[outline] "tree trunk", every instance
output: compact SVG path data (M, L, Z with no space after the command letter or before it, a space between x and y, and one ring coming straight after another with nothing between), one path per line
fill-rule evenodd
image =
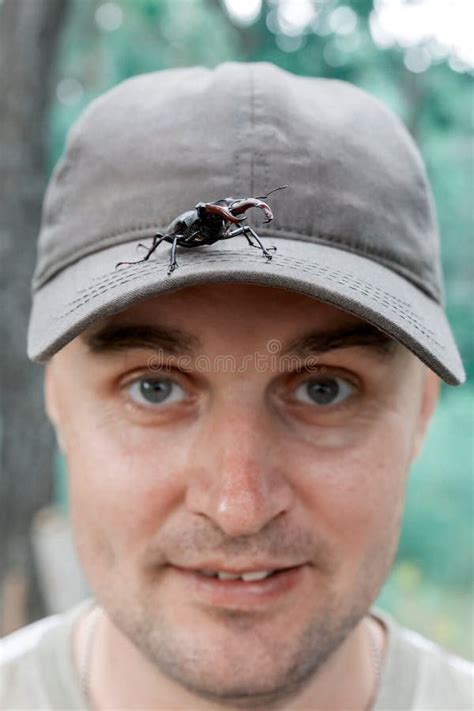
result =
M26 356L26 334L30 302L30 283L35 261L35 244L40 218L41 201L45 185L47 112L51 95L55 50L68 0L4 0L0 5L0 246L2 319L0 329L1 404L0 551L0 634L9 632L14 628L44 614L33 568L30 535L30 522L35 511L51 499L53 475L53 435L44 413L42 393L42 368L29 363Z

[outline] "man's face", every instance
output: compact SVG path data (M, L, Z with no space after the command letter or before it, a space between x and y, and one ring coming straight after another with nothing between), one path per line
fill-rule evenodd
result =
M335 308L294 292L249 285L229 284L194 287L143 302L121 314L97 323L55 356L47 371L47 403L67 456L70 480L71 511L79 553L92 590L116 626L153 662L159 672L202 695L218 699L284 695L312 675L366 613L386 576L397 545L406 475L426 424L427 370L405 348L381 337L362 321ZM219 571L228 574L270 572L263 580L223 579L209 576Z

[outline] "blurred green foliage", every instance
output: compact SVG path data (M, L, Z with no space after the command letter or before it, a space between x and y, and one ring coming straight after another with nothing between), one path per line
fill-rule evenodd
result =
M50 169L59 158L69 125L92 99L128 76L165 68L198 64L211 67L225 60L269 61L295 73L348 80L376 95L404 120L423 153L435 195L442 237L442 255L446 286L448 314L471 382L474 374L474 340L472 330L472 305L474 300L473 233L472 72L455 72L442 57L434 58L427 71L415 73L406 69L401 48L379 49L372 39L368 20L373 8L371 0L313 0L319 11L319 27L285 35L277 21L278 0L265 1L256 20L244 27L232 21L223 2L216 0L123 0L107 3L91 0L71 0L71 10L60 46L57 99L52 108L50 124ZM423 452L411 473L403 532L396 567L379 600L405 622L467 656L473 657L472 634L473 491L472 487L474 386L468 382L461 391L445 388ZM340 6L350 7L358 20L352 32L343 34L330 30L330 13Z
M472 531L473 507L472 486L466 467L472 457L472 398L470 390L466 389L446 394L434 415L422 455L413 465L410 474L404 525L399 550L399 559L408 559L434 582L443 585L450 584L463 589L470 584L473 566Z
M433 418L423 450L410 472L402 533L395 567L379 598L380 606L389 610L406 624L468 658L474 660L474 617L472 575L474 559L473 532L474 503L472 481L473 447L473 389L465 385L463 390L449 390L441 400Z

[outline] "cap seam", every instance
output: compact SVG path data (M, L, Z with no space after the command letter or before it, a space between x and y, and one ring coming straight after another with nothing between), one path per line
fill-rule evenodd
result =
M360 249L360 243L349 242L343 237L327 233L314 234L290 232L284 228L259 228L260 235L272 237L279 233L281 238L297 241L301 241L311 244L320 244L334 249L343 248L349 252L368 259L376 257L376 262L388 268L393 269L400 275L407 279L441 306L439 296L429 289L421 279L417 279L416 274L406 269L404 265L394 258L387 259L380 250L375 249L371 246L370 251L364 251ZM32 284L33 291L37 291L45 285L45 283L78 260L91 255L107 248L134 241L133 234L137 232L135 239L142 237L151 239L152 235L141 234L147 230L159 231L160 227L155 223L138 226L124 233L113 233L107 237L102 239L100 243L96 242L79 251L67 255L53 267L34 278Z
M250 191L252 197L264 194L272 187L269 183L268 175L269 171L268 161L263 146L269 144L266 135L266 125L263 118L264 110L264 103L261 96L262 92L259 82L254 70L254 65L250 65L251 77L251 102L252 106L251 119L251 128L254 139L254 148L251 155L251 167L252 171L251 176Z
M249 85L250 89L249 91L250 113L250 124L251 136L254 137L255 133L255 93L254 80L252 66L249 64ZM255 151L251 149L250 154L250 195L254 196L255 172L255 159L254 155Z
M365 282L355 277L349 272L344 272L337 268L323 267L317 267L326 274L327 278L340 285L344 285L366 296L372 300L383 304L413 326L417 332L421 333L432 343L436 345L441 352L446 348L436 339L434 332L420 325L420 321L409 304L379 287L375 287L369 282ZM132 274L124 275L123 277L106 280L102 279L100 283L86 291L88 292L68 303L71 308L54 317L58 320L67 316L110 289L139 279L143 273L143 266L138 270L134 270ZM201 264L230 262L235 263L242 256L230 253L223 258L215 256L201 261ZM307 263L292 258L287 266L294 266L300 271L306 272L314 276L315 268L309 269ZM148 263L146 267L148 271L158 266ZM110 272L109 277L117 276L118 272ZM164 272L167 265L160 265Z
M243 187L243 167L242 152L246 144L244 134L245 132L244 127L247 123L247 107L245 103L245 86L242 86L242 81L239 85L239 89L241 90L241 96L236 103L235 111L239 110L240 115L240 119L237 123L236 129L235 144L233 155L233 164L236 181L236 193L241 194L244 192Z

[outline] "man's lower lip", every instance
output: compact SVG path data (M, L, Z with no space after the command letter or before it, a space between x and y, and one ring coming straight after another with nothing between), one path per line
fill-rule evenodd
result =
M196 571L179 568L173 568L192 594L211 605L230 608L247 608L258 607L276 601L292 591L296 586L302 582L306 566L296 566L271 575L263 580L247 582L241 579L233 580L221 580L216 577L208 577Z

